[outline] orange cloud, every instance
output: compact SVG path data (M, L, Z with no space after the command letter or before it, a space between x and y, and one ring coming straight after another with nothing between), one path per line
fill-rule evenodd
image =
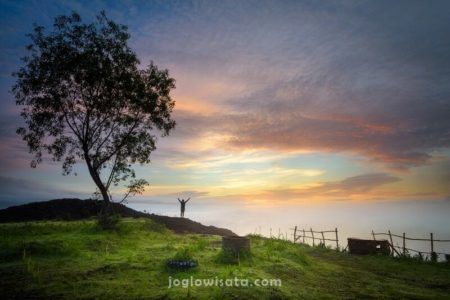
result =
M337 201L342 200L360 200L379 199L388 196L392 199L392 194L387 195L379 193L375 190L379 187L400 181L400 179L391 175L382 173L374 173L350 177L343 180L318 183L307 186L295 188L282 188L266 190L259 193L251 193L243 195L231 195L226 197L240 199L244 199L251 202L254 201L274 202L279 204L281 202L312 201L333 200ZM395 196L407 196L405 194Z

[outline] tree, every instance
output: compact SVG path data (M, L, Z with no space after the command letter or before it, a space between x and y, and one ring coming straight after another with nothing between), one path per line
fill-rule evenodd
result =
M32 168L42 162L42 155L45 151L56 161L62 161L63 175L71 173L77 161L84 160L91 176L106 205L111 202L110 189L112 184L117 186L121 181L129 181L128 189L123 200L129 195L140 193L148 183L142 179L137 180L132 166L136 163L145 164L150 162L150 153L156 149L156 136L152 133L156 129L165 137L175 126L175 121L170 117L175 104L170 95L170 91L175 88L175 80L169 76L168 70L160 70L151 62L145 70L138 69L140 62L136 54L128 47L129 34L126 26L112 22L103 11L97 16L96 21L90 24L83 23L79 15L75 12L68 16L60 16L55 19L52 32L47 33L43 27L34 25L34 32L28 35L32 42L27 48L29 55L21 59L26 64L13 74L17 79L12 91L16 99L16 104L23 107L21 114L27 126L18 128L17 132L27 143L29 149L35 156L31 163Z

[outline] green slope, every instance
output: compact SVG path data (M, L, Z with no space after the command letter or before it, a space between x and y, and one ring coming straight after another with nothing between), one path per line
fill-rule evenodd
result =
M252 237L252 256L242 258L238 261L233 260L220 250L220 236L175 235L160 225L144 219L124 219L116 232L106 232L98 229L94 221L11 223L0 225L0 294L3 299L181 299L185 298L196 299L359 299L450 299L450 267L445 264L422 263L414 260L375 256L371 257L355 256L326 249L295 245L289 242ZM181 286L168 288L169 280L180 279L248 279L250 284L256 279L281 279L282 286L263 287L193 286L186 288ZM164 266L167 259L190 255L199 262L199 267L189 271L170 271Z

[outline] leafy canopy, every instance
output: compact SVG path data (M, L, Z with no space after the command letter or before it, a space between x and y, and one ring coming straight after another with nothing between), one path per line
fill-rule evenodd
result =
M170 77L167 70L160 70L151 62L146 69L139 69L140 61L128 45L129 35L126 26L118 24L107 18L105 13L101 12L92 24L84 24L77 13L56 18L51 32L46 32L42 26L35 25L33 33L28 35L33 42L27 47L29 55L23 58L24 65L15 75L17 80L12 90L16 98L16 104L23 107L21 114L26 123L25 127L18 128L17 132L26 141L30 151L35 156L30 166L34 167L42 161L42 152L48 152L55 161L63 161L63 175L70 174L77 160L84 160L94 181L105 201L109 201L109 189L112 184L117 185L120 181L131 179L128 194L140 193L147 182L143 180L134 180L135 174L131 164L138 163L145 164L150 162L150 154L155 148L156 137L152 132L156 129L166 136L175 126L175 121L170 117L175 103L170 96L170 90L176 87L174 79Z

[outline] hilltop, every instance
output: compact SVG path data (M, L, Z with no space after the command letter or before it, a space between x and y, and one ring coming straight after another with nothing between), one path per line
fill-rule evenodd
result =
M96 217L100 212L102 205L102 201L97 200L63 199L49 200L51 201L37 202L0 209L0 223L37 221L42 220L78 220ZM122 204L116 203L111 203L114 211L123 217L140 218L147 218L164 225L169 229L177 233L189 233L210 234L224 236L237 235L230 230L213 226L206 226L202 224L186 218L181 218L164 216L146 213L134 210Z
M395 259L383 256L356 256L324 248L294 244L287 241L251 236L251 255L238 259L232 259L220 250L220 236L192 234L175 234L149 218L123 219L116 231L103 231L97 227L95 220L69 221L47 221L0 224L0 289L3 299L447 299L450 292L450 267L442 263L427 263L409 259ZM214 286L168 287L170 280L190 280L191 276L195 279L247 279L251 282L258 279L281 279L281 286L249 287ZM198 261L198 268L186 271L167 270L166 261L174 258L190 258Z

